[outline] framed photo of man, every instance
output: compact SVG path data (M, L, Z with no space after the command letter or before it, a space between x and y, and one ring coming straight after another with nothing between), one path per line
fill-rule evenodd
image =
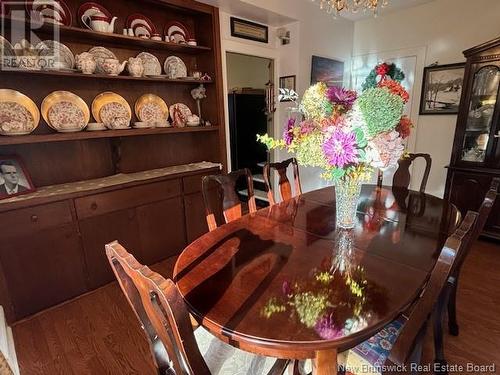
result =
M32 192L36 190L26 169L21 159L16 156L0 156L0 200Z

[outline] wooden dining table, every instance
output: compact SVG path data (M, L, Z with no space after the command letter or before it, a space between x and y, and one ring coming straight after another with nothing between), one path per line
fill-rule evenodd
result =
M315 374L337 374L337 354L354 347L372 336L397 317L417 298L425 284L447 237L456 227L460 220L460 214L456 207L440 198L407 189L364 185L357 209L357 222L353 229L348 230L336 228L334 187L313 191L242 217L200 237L182 252L175 265L174 278L190 312L200 324L221 340L243 350L271 357L302 360L313 359Z

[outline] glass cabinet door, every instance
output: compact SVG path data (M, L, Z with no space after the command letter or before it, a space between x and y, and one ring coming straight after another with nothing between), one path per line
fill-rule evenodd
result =
M494 116L500 82L500 68L493 65L488 65L481 68L475 73L471 92L462 151L461 160L466 162L485 163L492 126L493 126Z

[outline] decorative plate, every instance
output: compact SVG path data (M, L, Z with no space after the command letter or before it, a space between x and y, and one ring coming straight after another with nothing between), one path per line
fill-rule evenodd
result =
M92 115L97 122L102 122L109 128L113 129L128 128L132 117L131 109L127 101L121 96L112 92L104 92L95 97L92 103Z
M65 45L54 40L46 40L37 44L36 49L40 57L40 62L44 61L42 68L49 69L57 69L55 70L64 69L74 69L75 63L75 58L71 50Z
M113 16L105 7L100 4L93 2L84 2L78 9L77 14L79 25L85 28L89 27L83 21L84 18L88 18L93 15L97 13L102 13L107 18L110 23L113 17Z
M137 58L140 58L143 63L144 67L144 71L143 75L145 76L149 76L153 75L157 76L161 75L162 71L161 65L157 57L147 52L143 52L139 54L138 53Z
M136 101L134 110L138 119L142 122L153 124L159 123L163 123L168 120L169 114L169 110L167 105L164 100L160 97L156 95L152 94L144 94Z
M0 35L0 67L15 67L16 55L14 49L12 45L7 39Z
M0 89L0 134L5 135L22 135L29 134L35 130L39 123L40 119L40 113L35 103L27 96L17 91L9 89Z
M185 104L181 103L176 103L176 104L171 105L169 110L171 119L172 119L172 125L175 127L185 127L187 123L188 117L192 115L191 110Z
M35 0L33 1L26 1L26 8L30 17L35 16L41 17L44 22L67 26L71 26L72 22L72 15L70 9L64 0Z
M157 33L156 28L152 21L147 17L139 13L136 13L129 16L126 21L126 29L132 28L136 37L140 37L144 35L150 38L152 35Z
M101 67L102 62L106 59L117 59L116 55L105 47L94 47L88 51L94 58L96 62L96 73L101 74L105 74Z
M168 78L172 79L183 78L187 77L187 69L185 63L179 57L175 56L169 56L164 63L164 69L168 77Z
M68 91L55 91L48 95L43 101L41 107L42 115L44 119L50 127L59 132L74 132L83 130L87 125L90 119L90 112L86 103L78 96Z
M164 29L164 33L168 38L169 42L180 43L185 43L191 38L189 33L185 25L180 22L174 21L170 21L172 22L167 23ZM174 37L174 40L171 38Z

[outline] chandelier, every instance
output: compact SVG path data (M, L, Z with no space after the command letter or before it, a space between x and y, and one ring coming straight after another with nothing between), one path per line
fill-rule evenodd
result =
M376 18L379 9L387 6L389 0L319 0L320 5L320 9L325 10L329 14L333 14L334 17L341 15L342 12L352 11L352 13L356 13L361 10L362 11L372 11ZM311 0L314 2L315 0Z

